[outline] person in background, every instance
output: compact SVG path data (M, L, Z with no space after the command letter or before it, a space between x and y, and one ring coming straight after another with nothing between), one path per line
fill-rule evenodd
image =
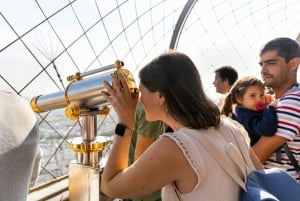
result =
M112 74L114 88L108 82L104 81L105 90L100 93L112 106L116 112L119 122L116 127L113 145L101 178L101 190L110 197L123 198L139 197L162 188L162 201L173 201L179 198L183 201L210 201L223 200L238 201L240 196L241 188L218 163L213 157L202 145L194 135L202 135L213 142L220 142L215 145L235 167L239 168L237 164L230 159L228 155L223 152L230 142L241 149L236 148L230 153L241 156L252 165L252 159L257 169L261 165L249 147L247 133L242 126L229 118L221 117L219 109L205 94L197 68L189 57L182 53L176 52L168 52L154 59L139 72L140 83L139 88L141 94L140 101L143 105L147 121L162 121L171 128L174 132L162 134L132 165L128 166L128 154L135 122L135 114L138 97L131 94L124 77L122 73ZM224 139L224 143L218 140L218 132Z
M251 76L247 76L239 79L235 82L231 89L229 93L225 96L224 103L221 110L221 114L232 117L232 119L236 120L244 126L247 131L250 138L250 145L253 146L258 140L262 136L271 136L275 134L277 130L277 117L275 107L274 105L267 105L265 91L265 87L261 80Z
M159 135L163 133L164 129L164 127L163 122L159 121L154 121L150 122L146 120L145 116L145 112L143 107L141 103L137 104L136 118L134 130L132 136L129 154L129 165L131 165L134 161L138 159L143 152L156 140L158 139ZM150 194L139 198L126 199L123 201L160 201L161 199L161 191L159 190Z
M215 73L215 78L213 83L216 89L216 92L220 94L220 95L216 103L219 107L221 107L223 99L223 95L224 95L229 92L231 88L234 83L238 78L238 72L231 66L223 66L218 68L214 71Z
M27 101L18 95L0 90L0 106L1 110L0 119L0 176L0 201L26 201L31 179L32 172L39 140L39 135L36 117Z
M289 149L296 159L298 164L300 164L300 133L299 135L300 127L300 90L299 85L297 82L297 72L300 62L300 48L296 41L292 39L282 37L284 38L276 38L266 43L260 51L260 59L259 63L261 66L261 75L265 85L272 88L273 92L273 101L277 103L276 110L278 119L277 132L274 136L268 137L262 136L254 146L252 147L261 162L263 162L266 168L279 167L285 170L299 182L300 182L300 177L294 166L287 155L285 150L281 148L286 142L289 148ZM281 149L281 158L276 157L276 150Z

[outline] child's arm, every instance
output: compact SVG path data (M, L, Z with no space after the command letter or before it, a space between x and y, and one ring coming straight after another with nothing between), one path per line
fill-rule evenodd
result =
M277 119L276 110L274 105L269 105L263 110L263 114L261 119L252 119L250 123L249 121L251 127L252 127L256 135L263 136L270 136L274 135L277 131Z

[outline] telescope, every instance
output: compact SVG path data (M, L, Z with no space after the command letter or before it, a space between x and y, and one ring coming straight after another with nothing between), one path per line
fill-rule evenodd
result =
M45 112L56 109L65 108L65 116L74 121L81 119L81 137L72 138L68 142L69 146L76 154L76 160L71 161L69 164L69 201L95 201L100 200L100 171L99 162L102 155L102 151L109 143L109 138L102 136L97 136L97 115L107 115L109 112L109 104L101 95L101 91L105 91L103 82L107 81L114 87L111 76L112 73L121 72L124 76L131 93L134 96L138 96L138 90L136 86L134 78L131 72L123 68L124 63L118 59L115 63L107 66L83 73L76 73L73 75L67 77L69 84L65 90L43 95L39 95L32 98L30 102L31 107L34 112L39 113Z
M103 115L107 115L109 111L108 107L108 103L100 94L100 92L105 90L102 82L106 81L112 84L111 73L115 73L120 70L124 75L132 95L138 95L138 90L136 86L134 78L131 72L126 69L122 68L125 64L121 61L117 60L114 64L107 66L91 71L83 73L75 73L75 75L68 76L67 79L70 83L69 84L64 91L60 91L52 93L45 95L41 95L31 98L30 104L34 112L40 113L61 108L65 108L65 114L69 119L74 120L78 120L80 116L87 112L91 112L98 113ZM101 73L100 75L91 77L83 80L83 78L97 73Z

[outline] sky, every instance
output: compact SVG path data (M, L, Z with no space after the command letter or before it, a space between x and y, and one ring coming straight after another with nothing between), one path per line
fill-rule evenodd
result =
M132 71L137 81L138 70L153 58L168 49L175 25L186 1L168 0L170 1L154 0L145 2L137 1L107 1L79 0L75 1L61 0L21 0L0 1L0 28L1 32L0 49L0 89L12 90L26 97L31 97L36 95L52 93L63 90L68 84L66 77L77 72L84 72L112 64L118 59L123 60L126 68ZM178 44L177 49L189 55L197 66L208 94L213 97L216 93L212 83L214 78L214 69L223 65L230 65L236 68L240 75L253 75L259 77L258 53L263 44L274 37L287 37L296 38L300 31L300 2L296 0L269 0L265 1L259 0L202 0L197 2L190 13L182 30Z

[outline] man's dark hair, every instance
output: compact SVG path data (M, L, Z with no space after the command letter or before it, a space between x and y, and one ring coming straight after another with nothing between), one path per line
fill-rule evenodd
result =
M231 85L233 85L236 80L237 80L238 76L238 74L236 70L231 66L223 66L218 68L213 72L218 73L219 73L219 75L222 81L226 80L227 78L229 83Z
M288 62L292 59L296 57L300 57L300 50L299 45L295 40L288 38L276 38L272 40L265 44L265 46L261 49L260 54L261 55L266 52L276 50L279 56L283 57L284 58L286 62Z

